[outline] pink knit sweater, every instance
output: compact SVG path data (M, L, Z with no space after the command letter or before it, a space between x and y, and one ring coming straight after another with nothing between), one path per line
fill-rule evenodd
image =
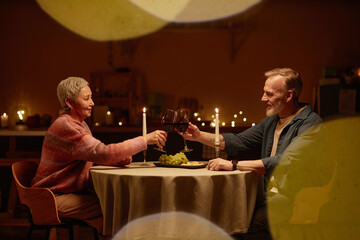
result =
M91 132L87 124L74 119L69 115L65 113L58 117L47 131L44 139L40 163L35 176L32 181L32 187L44 187L49 188L56 193L69 193L82 191L88 189L91 182L89 170L95 162L102 165L124 165L130 159L131 161L131 156L147 148L146 144L143 137L138 137L118 143L106 145L101 142L92 136Z

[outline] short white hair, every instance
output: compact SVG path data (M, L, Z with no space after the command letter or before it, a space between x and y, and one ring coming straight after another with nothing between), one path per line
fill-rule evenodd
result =
M57 87L57 93L58 99L61 105L64 109L66 111L70 110L65 101L67 99L71 100L75 102L76 102L76 98L82 88L89 85L89 84L85 79L78 77L68 77L60 82Z

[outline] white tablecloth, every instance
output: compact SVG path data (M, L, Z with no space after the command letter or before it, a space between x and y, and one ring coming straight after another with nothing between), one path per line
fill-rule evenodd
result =
M104 234L113 235L129 222L146 215L163 212L178 211L193 213L214 223L230 234L247 232L252 216L256 201L258 190L259 175L246 171L210 171L205 168L193 169L155 167L141 167L139 163L133 163L125 168L120 168L105 166L96 166L91 169L91 173L95 190L99 198L104 217Z

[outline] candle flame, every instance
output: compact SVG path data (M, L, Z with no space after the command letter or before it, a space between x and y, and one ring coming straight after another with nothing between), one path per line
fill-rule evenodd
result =
M5 113L3 113L3 116L6 117L8 115Z
M144 114L146 112L146 108L144 106L143 111Z
M219 109L217 108L215 108L216 113L219 113Z

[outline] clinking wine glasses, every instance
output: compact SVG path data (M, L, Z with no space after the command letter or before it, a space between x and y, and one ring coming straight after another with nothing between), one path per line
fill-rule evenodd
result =
M163 115L161 121L161 125L163 129L167 132L173 131L175 127L179 132L185 133L188 127L189 123L188 111L184 109L181 109L176 111L169 109L167 109ZM184 142L184 149L180 151L183 152L189 152L193 151L193 149L189 149L186 142L185 138L183 138ZM154 149L162 152L166 152L163 148L155 147Z

